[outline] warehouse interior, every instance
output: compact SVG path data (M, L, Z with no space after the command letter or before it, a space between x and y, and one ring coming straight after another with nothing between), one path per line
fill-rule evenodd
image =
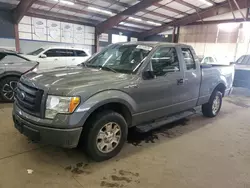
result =
M249 132L250 92L250 71L244 84L239 81L234 87L231 95L223 98L223 104L220 114L214 118L205 118L199 113L145 133L141 133L132 128L128 130L128 137L124 147L120 153L113 158L103 162L96 162L88 158L79 148L69 149L34 142L18 132L14 127L13 118L13 103L2 101L0 105L0 187L58 187L62 188L101 187L127 188L142 187L180 187L195 188L222 187L243 188L250 187L250 143ZM242 70L247 71L250 63L250 1L246 0L0 0L0 53L15 54L19 57L26 58L36 62L43 61L61 61L59 56L51 60L49 55L43 56L39 52L54 49L69 48L67 53L75 49L86 54L86 58L90 58L113 44L122 43L136 44L141 41L149 44L156 42L176 45L181 44L191 46L202 64L207 61L220 62L220 66L235 66L232 79L242 79ZM1 80L11 73L6 73L8 62L1 62L0 71L0 89L7 84ZM19 67L10 70L18 79L26 73L26 69L19 77ZM237 62L249 61L240 68L241 75L236 75L237 69ZM222 68L218 72L223 75L230 71ZM90 74L87 81L89 85L94 84ZM35 60L29 55L40 54ZM64 61L69 64L69 60L64 53ZM83 62L80 58L75 65ZM9 86L15 92L11 85L11 79ZM62 76L57 72L57 77ZM213 72L208 76L213 77Z

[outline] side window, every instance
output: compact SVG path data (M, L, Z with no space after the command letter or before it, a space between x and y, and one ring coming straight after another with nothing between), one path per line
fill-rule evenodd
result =
M81 57L86 57L87 55L84 51L80 50L75 50L76 56Z
M188 70L192 70L196 69L196 66L194 58L190 49L188 48L182 48L183 58L184 56L184 61L186 65L186 69ZM208 60L209 62L209 59Z
M9 55L4 56L1 60L2 63L10 63L21 62L25 62L26 60L22 58L15 55L7 54Z
M209 58L207 56L204 60L204 64L208 64L209 62Z
M213 58L211 57L209 57L209 63L211 64L215 63Z
M61 54L59 49L51 49L47 51L44 53L47 57L60 57L63 55Z
M74 50L58 49L51 49L47 51L44 53L47 57L68 57L75 56L74 54Z
M67 57L75 56L74 50L65 50L64 56Z
M179 62L175 48L167 47L163 47L155 52L155 53L151 59L152 68L154 72L155 76L163 76L167 73L172 72L176 72L180 71L179 64Z

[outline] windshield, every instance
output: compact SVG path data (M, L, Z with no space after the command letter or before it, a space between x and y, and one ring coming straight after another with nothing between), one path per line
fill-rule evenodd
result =
M236 62L236 64L246 65L250 65L250 55L244 55L240 57Z
M95 56L85 63L85 65L89 67L98 68L111 71L116 72L131 74L136 73L141 64L142 64L152 49L152 47L151 46L139 45L132 44L134 45L115 44L117 45L112 45L107 48Z
M40 48L32 52L28 53L28 55L34 55L34 56L38 55L45 50L42 48Z

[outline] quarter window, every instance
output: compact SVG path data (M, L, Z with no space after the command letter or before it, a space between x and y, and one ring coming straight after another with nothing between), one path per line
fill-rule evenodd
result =
M192 70L196 69L196 66L194 58L190 49L188 48L182 48L182 52L184 59L184 60L186 67L187 70ZM209 59L208 60L209 62Z
M155 52L155 53L151 59L152 68L154 72L155 76L163 76L168 73L171 72L176 72L180 71L179 64L179 62L175 48L167 47L163 47Z
M75 50L76 56L81 57L86 57L87 55L85 51L79 50Z

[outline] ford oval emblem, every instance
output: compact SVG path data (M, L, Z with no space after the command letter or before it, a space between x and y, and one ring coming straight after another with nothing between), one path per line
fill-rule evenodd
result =
M24 92L23 93L22 91L20 96L22 100L24 100L26 96Z

